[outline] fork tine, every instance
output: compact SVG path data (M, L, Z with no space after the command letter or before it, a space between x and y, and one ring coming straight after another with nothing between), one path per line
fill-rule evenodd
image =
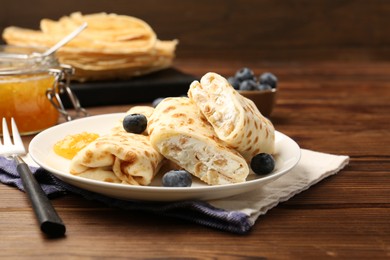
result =
M3 118L2 121L2 126L3 138L3 142L4 146L11 145L12 145L12 144L9 132L7 123L5 118Z
M11 118L12 133L14 145L17 146L18 149L23 149L23 151L25 150L24 147L24 145L20 135L15 121L14 118Z

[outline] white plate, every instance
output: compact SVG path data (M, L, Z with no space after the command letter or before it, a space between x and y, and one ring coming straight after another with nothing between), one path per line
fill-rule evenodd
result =
M75 186L91 191L113 197L128 200L171 201L193 199L207 200L224 198L230 196L239 194L250 191L277 179L292 169L298 162L300 158L300 149L296 142L287 136L277 131L275 140L276 150L275 157L276 165L274 171L270 174L262 177L251 174L246 182L242 183L216 186L209 186L193 176L193 183L192 187L178 188L161 187L161 174L157 175L151 186L135 186L120 184L102 182L71 175L68 170L70 161L55 154L53 150L53 145L59 140L70 134L74 134L86 131L101 134L107 133L117 121L125 115L122 113L87 117L64 123L45 130L34 137L29 146L29 152L31 157L37 164L50 172L63 181Z

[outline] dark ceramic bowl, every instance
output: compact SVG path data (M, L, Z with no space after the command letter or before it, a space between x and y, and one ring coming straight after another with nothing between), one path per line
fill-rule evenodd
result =
M261 91L245 91L239 90L238 92L243 96L253 101L263 116L268 117L270 117L272 113L274 107L276 103L277 90L275 89L271 89L273 90Z

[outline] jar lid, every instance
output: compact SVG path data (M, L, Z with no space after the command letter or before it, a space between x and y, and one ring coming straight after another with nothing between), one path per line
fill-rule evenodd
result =
M48 71L48 69L55 67L59 65L57 60L54 55L50 55L44 57L32 54L37 53L42 53L44 50L37 48L6 45L2 45L0 48L0 76L13 75L28 74L44 72Z

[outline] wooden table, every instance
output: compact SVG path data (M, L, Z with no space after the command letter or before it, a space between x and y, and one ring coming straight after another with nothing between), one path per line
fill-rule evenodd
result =
M261 216L249 234L237 235L219 231L180 220L115 209L72 195L52 200L67 225L67 237L52 240L45 237L38 229L34 215L24 194L13 187L0 184L0 258L7 259L14 257L62 259L73 258L114 258L132 259L136 258L189 259L242 259L246 258L265 259L312 259L316 258L363 259L390 259L390 67L390 63L339 63L333 62L313 63L268 63L195 59L187 60L177 59L175 66L198 77L211 70L229 76L237 69L245 65L250 67L258 74L265 71L271 71L279 77L280 83L277 104L271 119L277 129L293 138L303 148L329 153L350 155L350 164L340 173L325 180L269 211L265 216ZM89 108L91 114L126 111L130 105ZM24 138L27 143L31 138Z

